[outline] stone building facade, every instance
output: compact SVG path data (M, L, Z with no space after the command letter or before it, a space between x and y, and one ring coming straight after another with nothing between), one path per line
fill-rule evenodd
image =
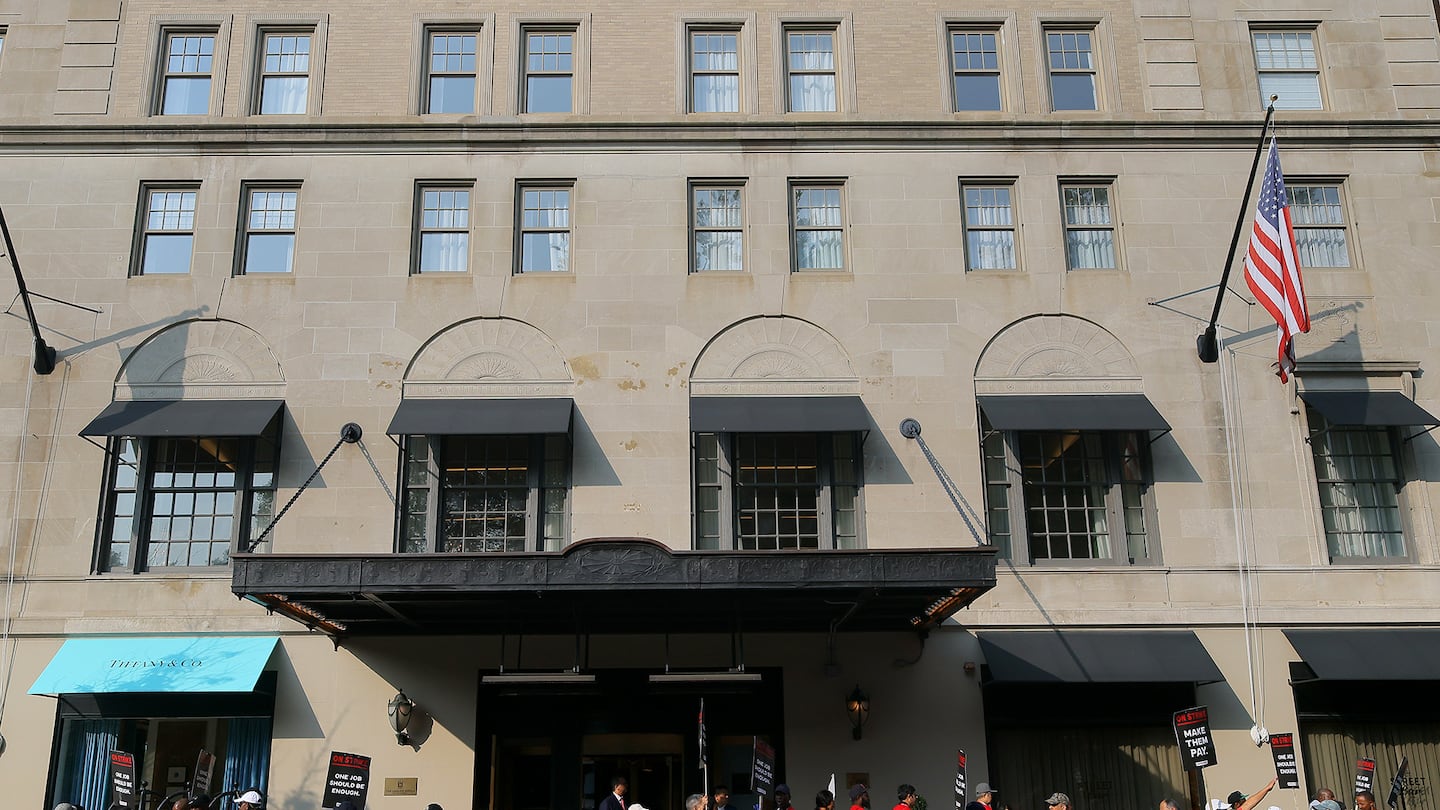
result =
M638 802L668 809L702 786L694 711L705 697L712 771L746 802L753 740L768 740L798 805L829 780L873 784L876 806L902 781L945 803L957 753L1015 809L1066 791L1080 809L1177 797L1194 805L1266 782L1274 767L1251 727L1296 733L1302 789L1273 793L1266 805L1302 810L1314 789L1348 790L1356 757L1374 757L1382 781L1408 756L1407 807L1436 808L1440 719L1435 713L1440 455L1433 427L1440 292L1425 263L1440 242L1440 56L1434 7L1422 0L1296 4L1123 0L1003 3L544 3L102 0L0 0L0 203L57 368L35 374L30 326L17 302L0 322L0 493L6 548L0 772L9 807L102 806L108 749L137 753L140 778L162 793L191 781L198 749L220 755L213 790L262 786L278 810L316 806L333 750L373 756L368 807L592 808L613 774L629 775ZM1276 382L1273 327L1235 274L1221 314L1221 362L1196 360L1271 92L1312 322L1293 382ZM1170 714L1207 705L1219 762L1199 776L1181 771ZM409 744L398 745L383 713L400 690L417 702ZM852 729L846 702L858 686L870 700L864 728Z

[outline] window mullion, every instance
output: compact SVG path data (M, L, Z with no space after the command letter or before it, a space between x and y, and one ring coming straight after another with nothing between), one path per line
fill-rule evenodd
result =
M817 547L821 549L834 549L836 545L833 518L833 490L835 485L834 450L835 435L830 433L818 433L817 438L817 460L820 468L817 472L818 495L817 500Z
M254 489L251 485L258 439L250 438L240 442L240 458L237 466L234 484L234 503L238 511L232 520L233 534L230 544L232 552L242 549L248 542L253 505ZM278 468L273 482L278 493Z
M1024 496L1024 483L1019 460L1019 435L1017 431L1006 430L1002 432L1007 488L1007 499L1010 516L1010 551L1012 559L1031 565L1035 562L1030 553L1030 532Z
M541 484L545 459L544 434L532 434L529 438L529 458L527 467L526 530L526 543L531 544L534 551L544 551L543 517Z
M131 564L133 573L142 573L144 561L148 556L149 534L148 530L152 517L152 503L153 497L150 479L151 460L154 453L154 446L157 440L153 438L137 438L137 471L135 516L132 525Z
M448 437L442 436L427 436L427 486L429 494L427 500L425 524L430 528L429 544L433 552L442 551L443 529L441 518L443 508L442 501L445 493L441 480L440 460L443 456Z
M717 460L719 491L719 518L720 546L735 551L739 546L736 535L736 500L734 492L735 480L733 474L733 433L717 433Z
M1125 485L1122 466L1122 434L1108 431L1102 434L1102 444L1106 473L1105 490L1105 502L1108 525L1107 530L1111 562L1124 565L1129 563L1129 533L1125 518L1123 489Z

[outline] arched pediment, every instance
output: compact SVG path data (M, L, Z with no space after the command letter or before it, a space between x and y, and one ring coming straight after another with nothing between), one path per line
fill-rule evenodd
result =
M858 380L845 350L831 334L810 322L792 317L759 316L733 324L712 338L697 358L691 378L691 393L695 395L716 394L829 394L858 393Z
M279 362L266 341L252 329L233 320L185 320L164 328L140 344L123 362L116 380L116 399L210 399L284 398L284 379Z
M406 396L474 397L558 395L570 392L572 380L567 363L556 345L541 331L528 323L508 318L476 318L452 325L439 332L423 345L409 364L404 380Z
M1141 378L1134 358L1118 338L1094 322L1073 315L1051 314L1031 316L1012 323L996 334L982 352L975 371L977 393L1120 393L1141 391Z

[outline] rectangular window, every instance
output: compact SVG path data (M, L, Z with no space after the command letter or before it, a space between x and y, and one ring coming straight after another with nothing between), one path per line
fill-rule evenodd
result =
M744 268L742 185L717 185L696 183L691 185L691 198L692 272L728 271L740 273Z
M1331 267L1342 268L1351 266L1339 185L1319 184L1286 184L1285 192L1295 232L1300 267Z
M291 273L293 269L297 222L298 188L269 188L247 187L243 190L244 212L240 266L242 274Z
M469 436L406 436L404 459L404 497L401 503L399 548L403 553L559 551L567 540L569 441L566 435L473 435Z
M1110 186L1095 184L1064 184L1061 189L1064 219L1067 268L1071 270L1086 269L1116 269L1115 229Z
M844 225L842 202L842 186L838 184L815 185L807 184L791 184L791 208L794 244L794 266L796 270L845 270Z
M995 431L982 415L982 447L990 538L1004 551L1032 564L1079 561L1132 563L1152 561L1156 556L1152 543L1155 536L1148 445L1143 434L1132 431ZM1025 537L1024 547L1015 547L1017 537Z
M1319 110L1324 108L1320 87L1320 74L1314 40L1314 30L1280 30L1275 31L1252 31L1252 35L1262 107L1270 105L1270 95L1276 95L1275 107L1279 110Z
M277 418L259 438L187 437L122 438L113 440L99 569L103 571L143 571L171 567L202 567L228 564L230 552L242 544L260 536L274 515L275 476L279 451L279 422Z
M474 114L477 84L477 61L478 33L474 31L433 30L428 32L428 51L424 112L430 114Z
M161 115L203 115L208 114L214 65L215 37L214 32L172 32L165 35L165 52L161 69L161 98L159 111Z
M734 30L704 31L693 29L690 33L690 112L701 113L740 112L739 32Z
M137 275L182 274L190 272L195 226L196 186L181 187L146 187L142 189L142 213L139 236L138 255L132 272Z
M965 184L961 186L964 210L964 224L967 270L1012 270L1017 268L1015 228L1012 205L1012 185Z
M1095 59L1093 45L1093 29L1065 30L1047 29L1046 34L1052 109L1057 111L1074 110L1098 110Z
M436 186L418 186L415 218L416 228L416 255L414 272L463 272L468 269L470 212L470 191L468 187Z
M259 68L259 90L257 107L260 114L305 114L308 109L312 35L308 32L262 32L263 53Z
M1318 487L1322 518L1329 555L1332 560L1363 558L1402 558L1407 555L1400 505L1400 493L1403 485L1397 441L1393 429L1381 426L1332 424L1314 408L1307 408L1310 442Z
M569 113L574 111L575 49L575 30L528 30L523 33L524 47L523 95L520 111L527 113Z
M695 527L697 548L755 550L859 548L862 541L860 434L847 433L703 433L695 435Z
M570 270L571 234L571 188L567 186L523 186L519 188L520 220L517 230L519 242L517 272L564 272Z
M837 61L835 47L836 33L834 29L814 30L797 30L787 29L785 33L789 112L834 112L838 110Z
M1002 109L1002 103L998 52L999 32L994 30L968 30L959 29L950 31L953 99L954 111L998 111Z

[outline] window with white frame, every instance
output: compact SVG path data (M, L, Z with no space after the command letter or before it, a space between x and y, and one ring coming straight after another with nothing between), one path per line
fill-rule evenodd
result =
M861 548L863 515L861 500L861 434L851 432L832 433L695 433L695 541L697 549L767 550Z
M142 206L135 259L131 274L138 275L183 274L190 272L194 239L196 202L198 185L183 186L149 185L142 187Z
M1298 182L1294 183L1287 182L1285 190L1295 236L1300 267L1331 267L1342 268L1351 267L1340 184Z
M164 36L164 52L161 63L159 115L203 115L208 113L212 90L216 37L214 31L167 31Z
M963 224L965 236L966 264L967 270L1012 270L1018 267L1016 251L1016 227L1012 203L1013 183L962 183L961 189L964 214Z
M841 270L846 269L844 237L843 185L839 183L819 183L803 181L791 183L791 215L794 253L793 266L796 271Z
M107 490L97 567L101 571L144 571L170 567L202 567L228 564L230 552L259 537L274 515L275 476L279 458L279 421L277 417L259 437L123 437L112 440Z
M993 429L982 412L982 448L990 538L1005 556L1022 563L1045 564L1078 562L1129 563L1149 562L1157 557L1155 525L1148 442L1143 431L1003 431Z
M1062 184L1061 189L1067 268L1071 270L1088 269L1117 269L1115 222L1110 183L1078 182Z
M261 115L299 115L308 112L311 67L312 31L262 31L260 37L262 51L259 66L257 109Z
M1262 107L1268 106L1272 95L1278 96L1274 106L1280 110L1315 110L1324 109L1320 85L1320 73L1315 44L1315 32L1311 30L1282 29L1278 30L1252 30L1252 36Z
M576 31L572 28L548 28L527 28L522 33L523 46L522 95L520 109L521 113L569 113L575 110L575 57Z
M998 49L1000 35L997 29L954 28L950 32L952 80L952 102L954 111L998 111L1002 109L1001 80Z
M413 271L419 273L446 272L463 272L468 269L470 214L470 189L468 185L442 184L422 184L417 187L416 202L415 264Z
M740 111L740 81L739 30L734 28L714 29L691 29L689 33L690 53L690 113L731 113Z
M1407 556L1400 500L1403 484L1398 441L1394 428L1380 425L1344 425L1332 423L1313 407L1307 407L1309 439L1318 487L1322 521L1331 560L1363 558L1403 558Z
M1060 111L1098 110L1096 59L1093 29L1068 29L1050 28L1045 31L1052 110Z
M476 111L478 31L473 30L427 29L427 50L423 111L428 114L472 114Z
M244 209L239 257L239 273L247 274L291 273L293 269L297 229L298 187L274 187L246 186L242 193Z
M792 112L836 112L839 108L838 66L836 50L836 30L832 28L786 28L785 33L787 79L787 111Z
M520 273L545 272L565 272L570 270L571 246L571 205L572 187L568 185L539 185L521 184L518 193L519 221L517 231L517 254L516 271Z
M691 184L691 204L692 272L700 273L721 271L739 272L744 270L743 219L743 184L734 182L724 183L705 181L696 181Z
M400 552L486 552L559 551L566 542L570 453L568 436L561 434L539 435L418 435L404 437L404 492L400 505L398 546Z

